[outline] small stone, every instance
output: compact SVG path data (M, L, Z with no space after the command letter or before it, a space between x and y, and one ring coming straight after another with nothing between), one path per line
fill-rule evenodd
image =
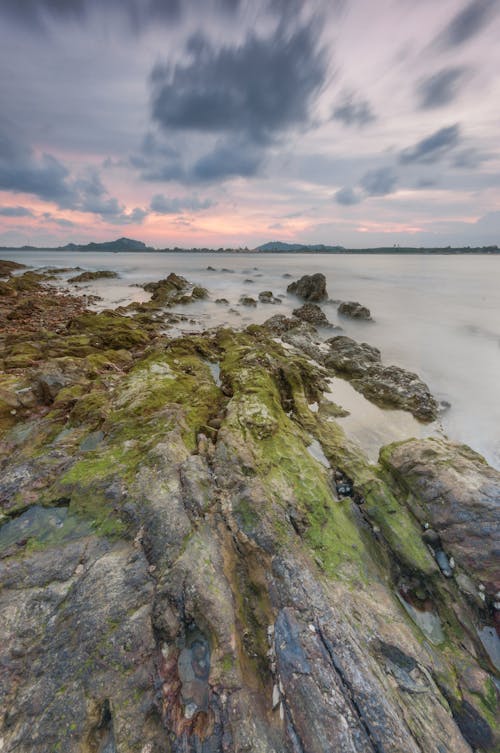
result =
M275 709L278 705L280 703L281 697L278 685L275 684L273 687L272 700L272 708Z

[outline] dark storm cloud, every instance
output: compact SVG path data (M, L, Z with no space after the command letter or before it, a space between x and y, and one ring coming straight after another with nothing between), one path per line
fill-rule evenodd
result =
M361 199L359 195L352 188L348 187L343 187L336 192L334 196L335 201L339 204L345 206L349 206L354 205L359 203Z
M368 171L361 179L360 184L368 196L383 196L393 192L397 181L397 177L391 168L384 167Z
M16 218L23 217L33 217L34 215L31 209L21 206L10 206L8 207L0 207L0 216Z
M15 193L25 193L34 194L45 200L54 201L66 206L74 200L74 193L68 181L69 171L62 163L52 156L47 154L37 157L31 149L16 138L0 122L0 190L9 190Z
M68 168L53 156L49 154L36 155L32 149L21 141L13 137L11 131L0 122L0 190L34 195L40 199L52 202L62 209L70 209L97 214L111 222L118 224L142 221L147 213L138 208L128 214L116 198L109 196L96 169L88 169L84 175L76 179L71 176Z
M104 8L107 12L111 11L125 19L133 30L138 31L152 23L177 21L181 16L182 10L182 0L106 0L105 4L98 0L2 0L0 4L0 14L20 24L39 30L44 28L49 20L54 20L64 22L72 21L85 22L89 15Z
M230 139L226 141L218 143L212 151L205 155L196 162L190 172L190 179L211 182L237 176L249 177L257 174L264 158L264 151L257 149L251 144L240 143L236 140Z
M347 126L363 126L376 120L374 113L370 104L367 100L360 98L356 99L355 95L351 95L344 98L338 105L334 107L332 115L333 119L340 121Z
M460 129L458 124L443 128L423 139L413 146L402 151L399 156L400 162L404 164L411 163L432 163L441 158L460 143Z
M454 16L448 26L441 33L437 39L438 43L442 46L450 48L456 47L466 42L480 32L489 21L498 5L497 0L473 0Z
M29 0L0 0L0 15L10 20L39 32L47 27L49 21L85 23L92 14L104 11L105 15L114 14L114 18L124 20L133 32L138 33L151 26L159 23L168 26L179 22L186 15L194 13L198 19L203 16L209 17L215 14L232 17L237 13L244 4L244 0L105 0ZM294 16L304 4L304 0L260 0L260 8L280 17Z
M290 127L304 124L308 121L311 102L324 80L326 72L326 59L322 49L317 48L317 28L313 25L306 25L287 36L280 26L268 39L250 34L242 45L214 49L206 37L199 35L192 39L188 49L190 59L185 63L174 65L156 65L152 73L153 99L153 119L166 131L178 130L217 134L230 133L244 134L249 143L266 144Z
M417 89L418 96L420 101L418 106L422 109L431 109L443 106L451 102L457 97L460 92L460 86L464 81L470 69L464 66L457 66L443 69L420 82Z

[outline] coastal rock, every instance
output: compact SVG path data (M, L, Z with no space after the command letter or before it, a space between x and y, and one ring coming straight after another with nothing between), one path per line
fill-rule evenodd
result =
M436 419L439 409L438 403L432 395L428 387L416 374L395 366L384 366L381 362L381 355L379 350L365 343L359 343L347 336L337 336L327 341L330 349L324 360L325 365L348 378L356 389L373 402L383 407L395 407L410 411L418 420L431 421Z
M273 295L272 291L261 291L258 296L260 302L270 304L279 304L281 301Z
M247 296L241 296L239 300L239 303L244 306L251 307L255 307L257 306L257 302L253 297Z
M339 315L353 319L370 320L372 319L370 311L367 307L363 306L358 302L350 301L342 302L338 307L338 311Z
M0 260L0 277L9 276L14 272L22 269L27 267L26 265L14 261L4 260Z
M439 515L447 514L452 535L452 510L430 514L436 492L447 501L458 483L469 496L497 494L495 478L474 459L458 459L451 473L441 475L424 503L413 469L389 464L398 447L389 448L381 466L369 463L322 407L328 370L297 345L303 340L319 356L329 354L332 345L316 342L312 325L292 317L292 327L281 335L295 344L285 348L271 327L252 325L242 332L224 328L174 338L166 336L147 309L72 315L60 332L47 332L33 320L18 320L16 341L38 343L37 367L0 375L9 399L34 374L50 374L71 349L72 374L85 376L84 384L48 385L50 405L27 402L22 417L0 427L0 667L0 748L18 753L236 753L253 750L262 753L376 753L449 753L494 752L499 743L491 669L475 626L484 615L483 608L444 577L423 535L417 504L440 539L431 539L461 571L466 554L453 554ZM435 448L425 439L420 454L424 465ZM480 515L467 517L471 540ZM0 358L13 355L2 340ZM273 319L276 326L288 327L287 318Z
M311 303L306 303L293 311L293 315L297 318L317 326L329 327L331 324L322 310L317 304Z
M68 282L73 283L88 282L100 279L113 279L118 278L118 274L116 272L108 270L101 270L97 271L86 271L68 279Z
M292 293L306 301L311 302L320 302L326 300L328 296L326 289L326 279L323 273L316 273L312 275L305 275L298 280L289 284L287 288L287 292Z
M423 534L425 540L438 550L442 547L449 557L453 557L457 565L474 578L477 584L481 583L492 598L500 589L500 560L499 556L500 526L500 472L489 466L481 456L467 447L436 439L412 440L385 448L381 455L381 461L406 492L414 495L418 503L413 509L422 524L429 524L433 528Z

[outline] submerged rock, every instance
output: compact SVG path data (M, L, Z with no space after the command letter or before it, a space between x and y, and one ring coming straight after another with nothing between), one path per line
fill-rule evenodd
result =
M355 319L368 320L372 319L370 311L367 307L363 306L358 302L350 301L346 302L342 302L338 307L338 313L342 316Z
M294 294L306 301L313 302L320 302L326 300L328 296L326 289L326 277L321 273L316 273L312 275L305 275L298 280L289 284L286 291Z
M118 274L116 272L107 270L100 270L98 271L89 271L83 272L75 276L68 279L68 282L72 283L87 282L96 280L101 279L113 279L118 277Z

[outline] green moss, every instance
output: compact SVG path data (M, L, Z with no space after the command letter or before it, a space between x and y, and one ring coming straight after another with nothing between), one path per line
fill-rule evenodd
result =
M429 575L435 574L437 570L436 563L422 540L420 527L404 504L400 504L396 498L383 483L376 480L363 489L365 497L365 509L370 518L380 529L385 539L400 561L405 563L410 569Z
M145 331L131 318L120 315L112 311L106 311L101 313L87 312L75 318L69 323L69 332L74 333L84 333L90 337L92 346L100 348L121 349L130 350L147 344L151 336Z
M109 395L104 391L95 390L87 394L85 394L79 398L71 411L69 418L71 425L76 426L81 424L96 425L102 423L106 418L109 412Z

